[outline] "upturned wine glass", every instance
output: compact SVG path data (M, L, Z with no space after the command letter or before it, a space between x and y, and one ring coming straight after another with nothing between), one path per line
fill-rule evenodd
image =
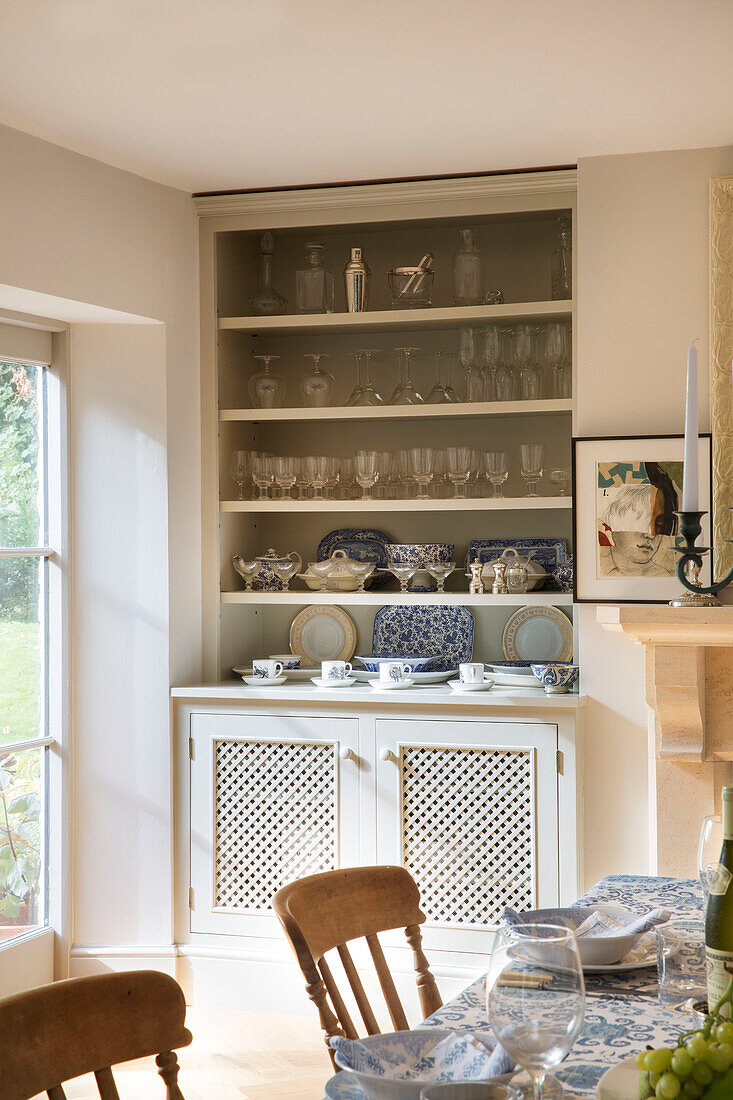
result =
M373 451L357 451L355 455L355 463L356 479L362 490L362 500L373 500L372 491L379 476L379 452Z
M253 408L279 408L283 406L285 395L285 382L282 376L270 370L270 363L279 359L279 356L269 355L254 355L254 359L262 361L264 365L262 370L252 375L248 383L248 391Z
M449 477L453 487L455 497L466 497L466 487L471 471L471 450L466 447L448 447L446 451Z
M527 443L520 445L521 463L521 475L526 485L526 494L529 498L538 496L537 487L544 471L545 444Z
M582 1027L585 1007L585 985L574 932L562 926L527 924L500 929L496 935L486 982L487 1013L495 1036L510 1056L526 1070L532 1079L534 1100L562 1095L562 1089L556 1079L548 1076L548 1072L558 1066L570 1051Z
M503 485L506 481L508 477L508 454L504 452L491 451L486 453L486 469L487 477L493 488L493 498L499 498L503 497Z
M387 401L388 405L419 404L424 403L423 398L415 389L411 379L411 355L421 349L413 347L402 347L394 349L398 352L399 360L399 383Z
M347 407L356 407L375 406L384 404L384 400L373 386L371 375L371 360L373 355L378 353L378 349L358 349L353 353L357 363L357 382L346 403Z
M444 360L444 353L439 351L435 351L436 373L436 380L434 385L425 398L425 404L432 404L451 403L451 399L441 378L446 377L443 372Z
M237 484L238 490L238 500L244 500L244 485L249 481L251 469L250 460L250 452L246 450L235 450L232 455L231 472L232 480Z
M330 406L335 382L334 376L320 367L321 359L329 357L322 353L308 353L303 357L313 360L313 368L301 376L299 383L299 390L302 402L305 407L325 407Z
M417 500L423 500L429 499L428 487L432 481L435 457L433 448L423 448L411 448L408 453L410 472L418 487Z

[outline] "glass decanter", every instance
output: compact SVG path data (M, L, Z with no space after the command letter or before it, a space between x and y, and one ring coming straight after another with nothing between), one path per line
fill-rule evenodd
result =
M334 313L334 276L323 268L322 259L323 245L315 242L307 242L305 248L307 267L296 271L295 277L296 299L296 309L298 314L311 314Z
M552 254L551 274L552 282L552 300L570 299L572 295L572 225L570 217L559 217L558 222L559 246Z
M313 360L313 369L302 375L299 382L299 390L302 402L305 407L325 407L330 405L335 381L334 376L320 367L320 360L329 356L321 353L309 353L304 357Z
M247 312L251 315L264 316L284 314L287 310L287 300L272 287L272 262L275 246L273 234L269 231L263 234L260 243L260 261L259 284L257 293L246 301Z
M475 245L475 229L465 228L460 230L461 240L461 248L454 254L453 265L453 299L455 305L465 306L482 304L483 300L482 289L482 255Z
M285 382L282 376L271 371L270 366L271 361L279 359L279 356L267 355L257 355L252 358L263 361L265 367L251 376L248 383L248 391L253 408L278 408L283 407L285 395Z

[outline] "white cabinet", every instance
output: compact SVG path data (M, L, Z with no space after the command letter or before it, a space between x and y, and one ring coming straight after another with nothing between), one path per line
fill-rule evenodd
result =
M358 751L358 720L351 718L300 717L198 713L191 716L190 768L191 826L191 931L243 935L274 935L277 927L269 899L281 885L294 879L358 862L358 834L352 811L358 800L358 772L352 763Z
M505 904L521 909L558 905L559 874L558 861L557 725L548 723L410 718L376 720L377 774L377 862L404 864L419 884L422 908L429 920L425 930L426 947L479 952L486 949L486 932L497 925Z

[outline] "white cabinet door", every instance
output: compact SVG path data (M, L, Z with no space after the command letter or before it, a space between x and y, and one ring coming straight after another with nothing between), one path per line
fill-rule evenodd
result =
M191 719L191 931L260 936L279 935L270 900L279 887L303 876L358 863L358 723L357 719L293 716L194 714ZM352 754L342 760L339 753L345 749Z
M521 909L558 905L557 726L549 724L495 722L476 720L378 720L376 724L378 862L401 864L409 870L420 887L422 908L429 920L424 932L426 945L448 951L487 951L487 931L494 930L505 904Z

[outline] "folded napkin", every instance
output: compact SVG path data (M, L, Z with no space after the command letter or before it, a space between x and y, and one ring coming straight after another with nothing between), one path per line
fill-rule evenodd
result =
M418 1061L396 1060L400 1057L395 1050L394 1061L382 1056L362 1042L337 1036L330 1038L330 1045L340 1056L341 1063L354 1071L394 1079L435 1081L474 1080L497 1077L511 1072L516 1065L499 1043L492 1049L470 1034L452 1033L422 1054Z
M606 912L596 910L583 920L580 908L569 907L556 909L542 910L542 923L555 923L573 930L577 938L602 938L635 935L640 935L669 920L671 915L667 909L658 908L641 915L635 915L625 922ZM538 918L533 911L520 913L508 907L503 910L503 918L510 925L530 924Z

